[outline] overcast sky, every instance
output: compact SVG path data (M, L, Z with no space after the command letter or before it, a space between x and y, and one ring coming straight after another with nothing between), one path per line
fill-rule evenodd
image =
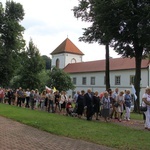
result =
M72 11L71 10L74 6L78 6L78 0L13 0L14 2L18 2L23 5L23 6L25 13L24 20L20 23L25 27L24 38L28 44L28 43L31 37L33 41L33 42L37 47L42 55L46 55L49 57L51 57L50 53L60 44L68 37L85 55L83 57L83 61L90 61L102 59L105 59L105 47L96 43L92 44L81 42L80 43L78 39L82 36L83 32L82 28L88 27L90 25L87 23L82 21L75 18ZM110 52L110 56L114 58L119 57L111 48ZM1 0L2 3L3 1L3 7L5 7L5 4L6 0Z

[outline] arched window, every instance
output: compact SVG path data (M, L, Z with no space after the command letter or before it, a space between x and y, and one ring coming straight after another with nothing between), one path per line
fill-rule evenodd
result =
M60 61L57 57L56 62L56 67L59 68L60 62Z
M71 61L71 63L76 63L76 59L74 57Z

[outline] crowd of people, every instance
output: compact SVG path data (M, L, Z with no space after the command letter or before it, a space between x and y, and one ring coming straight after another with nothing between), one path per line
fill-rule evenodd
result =
M58 90L54 91L51 88L50 90L44 89L41 93L37 90L39 89L31 90L27 89L25 90L20 87L17 90L7 89L0 88L0 102L3 103L7 103L10 105L15 105L19 107L29 108L33 110L35 110L35 109L49 112L54 113L60 113L66 115L77 114L75 115L79 118L85 117L88 121L94 119L99 120L102 116L106 122L109 122L112 118L116 119L120 122L124 119L128 121L130 120L130 113L132 97L130 91L131 90L120 91L117 87L113 92L110 88L106 91L99 93L98 91L92 92L90 88L86 91L82 90L81 91L77 91L73 96L73 98L70 94L69 97L65 91L63 91L59 92Z
M41 93L37 90L39 89L31 90L27 89L25 90L21 88L21 87L16 90L9 89L5 89L0 87L0 103L6 103L10 105L14 105L20 107L36 110L46 111L50 113L57 113L65 115L75 116L79 118L85 118L88 120L94 120L92 119L98 120L102 118L107 122L111 121L111 119L116 119L120 122L123 120L130 121L130 119L131 105L133 101L133 97L129 89L127 89L123 91L119 91L118 87L113 91L109 89L100 93L98 91L92 92L90 88L86 91L82 90L81 91L77 91L73 96L67 94L67 92L63 91L59 92L58 90L54 91L51 89L44 89ZM144 123L145 129L146 129L150 130L150 89L149 87L145 89L145 92L142 97L142 105L147 107L147 111L143 112L145 124Z

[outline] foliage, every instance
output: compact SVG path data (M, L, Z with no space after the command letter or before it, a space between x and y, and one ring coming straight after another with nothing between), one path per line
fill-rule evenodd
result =
M13 76L14 73L19 64L17 63L19 58L19 54L22 49L24 48L25 42L22 35L24 30L24 27L23 27L19 24L21 20L23 20L24 15L24 11L22 6L20 3L16 3L12 1L8 1L7 0L5 10L3 7L2 3L0 3L0 46L0 75L1 73L0 84L3 86L8 86L9 82Z
M51 61L50 57L49 57L45 55L42 55L44 56L40 56L42 57L44 61L46 66L46 70L50 70L51 68Z
M75 88L73 84L69 75L69 74L66 73L61 69L54 67L50 73L50 79L49 83L50 87L53 87L51 88L55 87L57 90L62 91L68 91L70 89L74 90L73 89Z
M124 57L135 57L135 64L136 68L135 75L135 86L138 99L136 100L137 105L135 106L139 106L139 94L140 90L141 72L141 63L143 56L149 54L150 46L150 12L149 14L150 6L150 1L148 0L135 1L131 0L126 1L124 0L115 0L111 1L107 0L99 1L101 0L80 0L79 7L74 8L76 18L77 17L81 17L82 20L92 22L92 26L86 29L84 35L80 40L89 41L96 41L100 43L111 42L111 46L113 46L116 51ZM139 108L133 107L137 110Z
M126 149L133 150L139 149L142 150L149 150L149 131L140 130L136 129L133 129L129 127L122 126L118 124L111 123L106 123L102 121L98 122L97 121L93 121L89 122L84 119L78 119L73 117L69 117L57 114L49 113L41 111L35 111L28 109L19 108L19 107L2 104L0 104L0 115L20 122L29 125L56 135L64 136L76 139L78 139L103 145L117 149L128 150ZM143 129L144 127L144 122L143 124ZM132 115L131 113L131 117L132 119Z
M40 55L39 51L35 45L34 44L32 40L32 38L29 42L29 47L28 45L27 50L21 53L22 56L21 57L22 59L20 73L20 77L18 82L19 82L21 87L27 89L25 88L33 89L40 88L41 84L39 77L39 75L38 75L44 68L44 64L43 60Z
M104 44L106 49L106 56L105 54L106 62L105 80L106 84L106 90L110 88L110 83L109 66L109 44L113 38L109 33L110 27L108 26L103 27L103 20L99 21L97 18L96 5L95 7L96 2L92 0L92 1L87 0L85 1L80 1L79 5L73 9L75 17L80 18L84 21L89 22L91 22L91 26L87 28L83 28L84 32L82 37L79 38L80 41L89 42L89 43L98 42L100 44ZM100 18L102 17L97 16Z
M47 70L43 69L38 75L38 77L40 81L40 86L39 89L38 87L39 91L41 91L46 87L44 86L48 85L49 78L50 70Z

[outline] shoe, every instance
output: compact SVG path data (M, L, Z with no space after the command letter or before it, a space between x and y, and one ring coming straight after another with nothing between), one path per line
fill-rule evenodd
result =
M99 120L97 117L96 120Z
M130 119L127 119L127 121L130 121Z

